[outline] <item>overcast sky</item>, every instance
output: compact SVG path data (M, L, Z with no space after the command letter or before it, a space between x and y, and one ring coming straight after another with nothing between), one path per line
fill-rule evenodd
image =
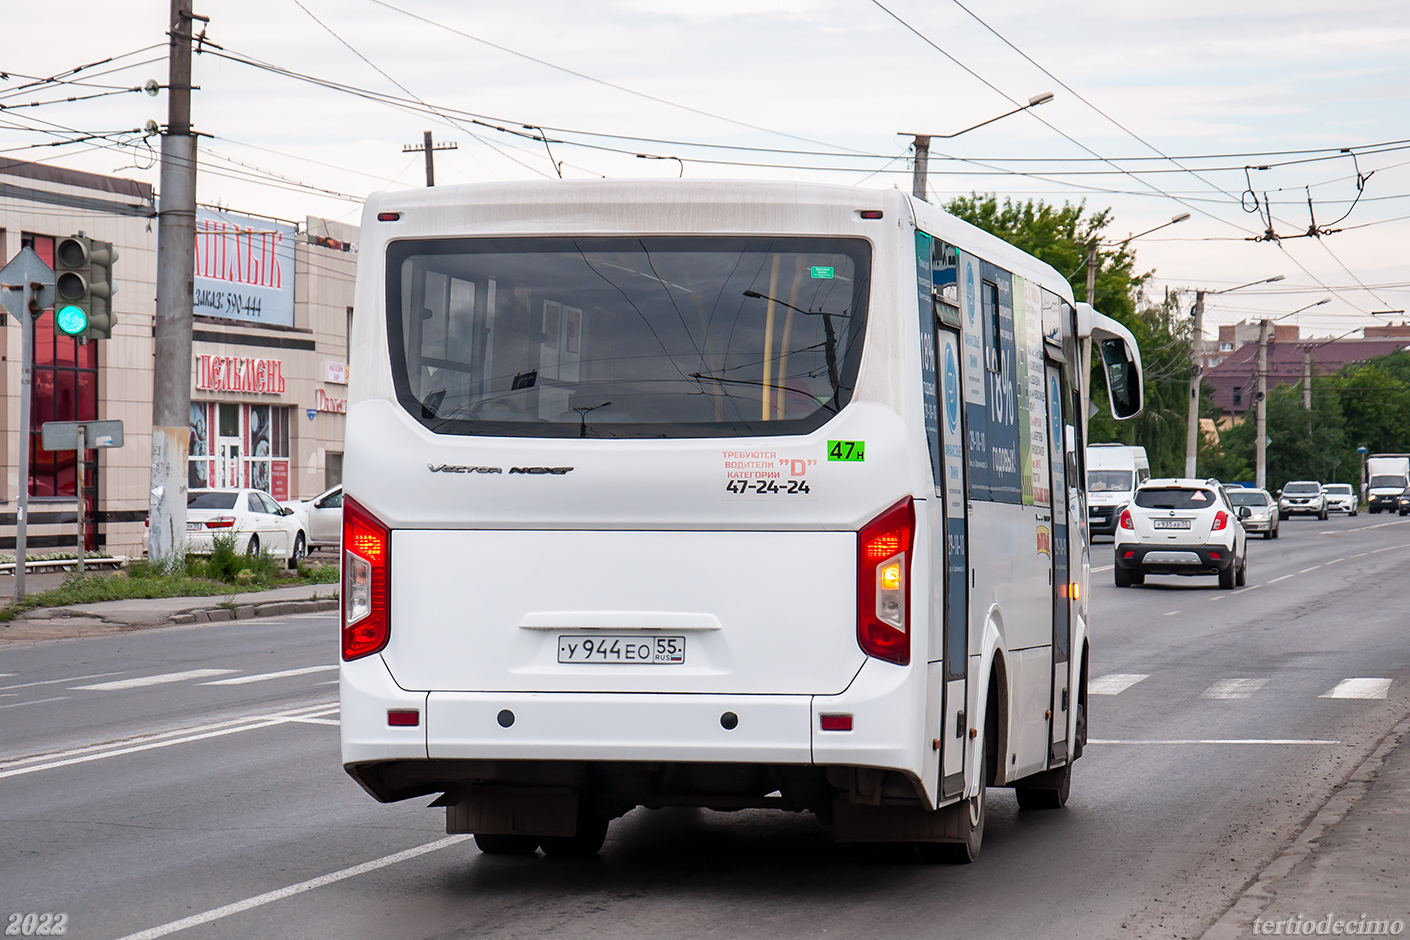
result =
M423 156L402 150L429 130L458 149L435 153L437 184L557 176L543 144L470 123L466 111L506 127L553 126L552 156L565 176L800 179L910 189L909 132L947 134L995 116L1041 92L1054 91L1054 101L934 146L932 201L974 191L1113 209L1112 237L1140 233L1188 210L1193 218L1134 241L1140 270L1155 269L1148 290L1228 287L1280 274L1286 281L1209 300L1210 324L1286 314L1328 296L1332 301L1288 320L1319 336L1395 319L1367 313L1410 307L1410 5L1402 0L1187 2L963 0L990 30L952 0L886 0L893 17L871 0L548 0L197 0L195 12L209 17L208 37L230 55L409 102L402 108L207 54L196 58L193 121L204 137L199 201L291 220L313 215L356 222L367 191L424 185ZM107 90L78 84L16 90L26 79L153 47L75 76L98 85L138 86L150 78L165 83L166 3L156 0L8 5L0 91L0 149L5 155L158 182L154 159L138 133L55 147L29 147L87 133L127 131L167 119L165 97L121 92L86 101L15 107ZM1279 235L1304 234L1315 221L1340 233L1270 242L1246 241L1269 228L1246 189L1267 194Z

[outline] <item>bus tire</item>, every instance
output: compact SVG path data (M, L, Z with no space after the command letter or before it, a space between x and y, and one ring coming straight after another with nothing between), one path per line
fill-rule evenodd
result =
M950 864L968 864L977 860L981 850L984 825L987 814L987 780L981 782L978 792L975 797L964 799L938 811L951 815L947 823L952 823L956 830L965 834L964 841L944 842L923 842L916 845L922 861ZM986 765L986 756L983 752L979 755L981 768Z
M1039 773L1018 782L1029 784L1023 786L1015 785L1015 794L1020 810L1045 810L1061 808L1067 803L1070 793L1072 765L1071 761L1062 767Z
M535 836L512 834L490 834L476 833L474 839L477 847L482 853L490 855L517 855L522 856L534 854L538 848L539 838Z

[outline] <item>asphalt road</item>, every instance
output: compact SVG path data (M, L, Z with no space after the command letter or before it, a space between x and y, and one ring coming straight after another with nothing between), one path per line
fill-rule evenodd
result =
M1248 587L1220 592L1213 579L1149 578L1145 588L1112 587L1109 542L1094 547L1094 615L1092 745L1075 769L1072 802L1062 811L1018 813L1009 791L994 790L982 858L972 867L926 866L892 848L834 846L812 817L764 812L638 811L614 823L601 857L588 860L490 858L462 838L444 836L442 811L424 807L429 799L379 806L344 775L337 756L335 620L326 615L158 630L0 650L0 765L0 913L63 912L69 937L314 938L709 937L1197 937L1396 721L1410 712L1410 638L1402 595L1410 549L1410 524L1388 516L1352 518L1289 520L1278 541L1251 540Z

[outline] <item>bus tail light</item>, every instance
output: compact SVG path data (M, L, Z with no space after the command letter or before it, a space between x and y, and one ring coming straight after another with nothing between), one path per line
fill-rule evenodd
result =
M343 565L342 578L342 655L344 660L350 661L381 651L388 641L390 630L389 578L390 572L390 530L354 500L345 496L343 501L342 524Z
M1133 519L1128 509L1124 509L1119 518L1119 526L1123 529L1130 530L1134 529Z
M910 658L910 621L909 572L915 520L914 501L908 496L891 507L859 531L857 545L857 632L859 645L867 655L901 665L908 665Z

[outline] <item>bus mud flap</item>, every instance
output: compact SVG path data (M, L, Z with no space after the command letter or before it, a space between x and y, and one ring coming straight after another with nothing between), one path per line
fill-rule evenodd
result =
M571 837L576 833L579 796L571 790L498 790L470 792L454 803L446 802L446 832L452 834L528 835L546 837Z
M861 842L966 842L968 835L967 803L963 800L937 810L929 810L919 806L861 805L838 800L833 805L833 828L835 841L844 843Z

